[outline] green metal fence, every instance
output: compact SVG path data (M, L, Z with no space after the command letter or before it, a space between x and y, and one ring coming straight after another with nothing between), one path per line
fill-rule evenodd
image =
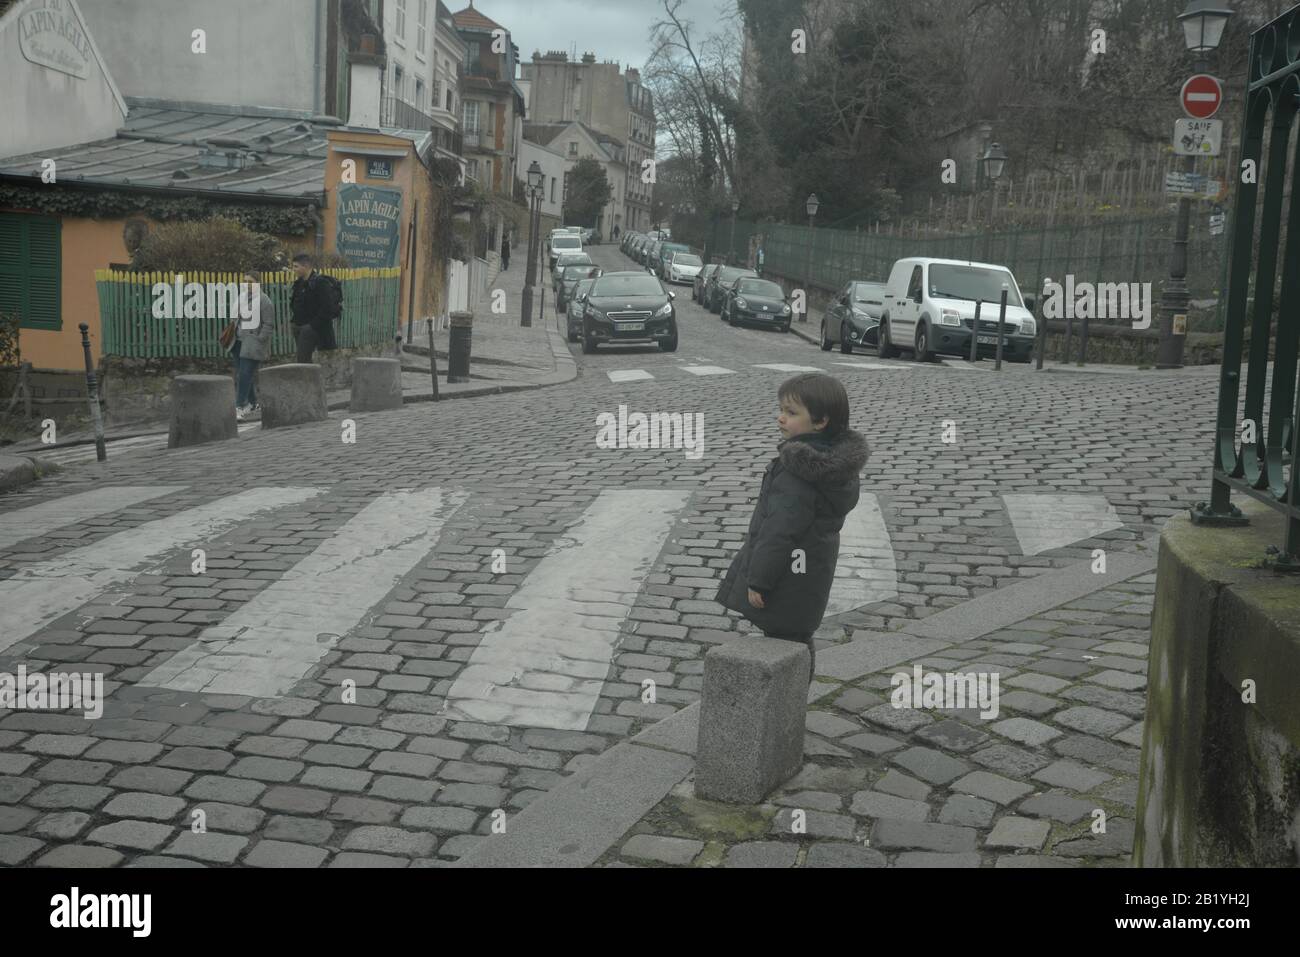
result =
M220 332L227 323L227 311L208 310L206 300L202 315L188 318L162 318L155 316L155 288L159 283L174 288L175 275L152 272L143 273L97 270L95 274L99 301L104 354L132 358L163 357L196 358L220 358L225 354L219 343ZM335 324L335 335L339 348L366 348L390 344L399 330L400 268L381 269L328 269L321 272L339 279L343 288L342 317ZM275 313L272 355L294 355L295 351L289 323L293 276L279 272L261 275L262 289L271 300ZM243 278L237 273L200 272L185 273L183 282L203 285L237 283Z

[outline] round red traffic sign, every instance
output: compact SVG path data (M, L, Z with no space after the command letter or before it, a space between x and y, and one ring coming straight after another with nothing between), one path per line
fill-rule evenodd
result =
M1208 119L1216 114L1223 101L1222 86L1217 78L1204 74L1197 74L1187 80L1182 89L1181 101L1186 114L1193 119Z

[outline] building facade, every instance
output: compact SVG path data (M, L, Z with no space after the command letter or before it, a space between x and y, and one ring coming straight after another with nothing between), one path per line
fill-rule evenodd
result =
M569 177L575 165L582 159L594 159L600 164L611 187L611 197L596 219L595 226L598 235L607 240L612 238L614 226L624 229L621 217L625 208L627 181L627 165L625 144L615 138L594 129L581 122L574 121L566 124L525 124L525 140L540 144L561 157L564 165L563 184L561 191L561 206L567 198Z
M565 177L567 166L564 155L557 150L529 139L526 132L520 147L520 175L527 181L527 172L533 162L537 162L543 173L541 215L559 220L562 214Z
M431 129L434 133L436 153L465 167L461 128L462 92L461 87L467 48L454 24L452 14L440 0L384 0L382 14L388 64L384 82L383 117L386 126L410 129Z
M610 177L620 201L606 221L607 231L617 225L622 229L646 230L650 225L650 209L653 187L652 162L655 158L655 120L652 95L641 83L639 71L630 67L623 73L615 62L598 63L593 53L584 54L580 61L570 61L566 52L552 51L544 55L534 52L531 63L522 65L522 73L529 86L529 122L550 127L577 122L600 136L607 154L619 154L622 168Z
M467 175L488 191L509 197L516 196L516 180L522 178L518 161L525 111L523 93L515 82L518 53L507 29L471 6L453 15L453 21L467 49L463 83L462 126Z

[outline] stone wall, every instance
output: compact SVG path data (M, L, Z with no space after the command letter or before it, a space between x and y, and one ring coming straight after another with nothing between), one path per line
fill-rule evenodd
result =
M1294 691L1300 684L1300 581L1262 567L1266 547L1283 542L1284 516L1241 495L1233 501L1252 521L1248 527L1220 528L1193 526L1186 514L1171 518L1162 531L1148 670L1148 693L1138 800L1133 864L1148 867L1275 867L1300 865L1300 700Z
M169 358L127 358L110 356L104 359L100 370L106 422L110 426L118 427L165 420L170 416L169 394L172 377L185 374L222 374L234 376L233 362L222 359ZM351 385L351 359L356 356L377 356L385 353L381 348L371 347L363 349L343 349L316 352L315 360L323 367L326 391L349 389ZM268 361L262 368L292 362L294 357L282 356Z

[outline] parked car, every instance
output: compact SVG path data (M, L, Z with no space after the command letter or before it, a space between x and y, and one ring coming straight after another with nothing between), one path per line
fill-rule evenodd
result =
M564 269L562 280L556 291L556 312L565 311L573 290L581 279L597 278L604 272L600 267L592 265L571 265Z
M590 227L582 229L580 233L584 244L596 244L597 240L597 234L595 229Z
M653 240L645 249L643 265L658 277L661 265L659 252L663 244L661 241Z
M703 268L703 261L699 256L691 253L678 251L671 254L666 266L666 278L669 283L682 283L693 285L694 279Z
M775 326L785 333L789 333L792 314L792 310L784 291L777 283L759 278L741 277L726 288L721 314L723 319L731 325L752 324Z
M550 268L554 269L557 257L561 255L581 252L583 247L581 237L567 232L554 233L550 238L548 250L548 264Z
M851 281L840 289L825 311L821 326L821 349L829 352L837 343L844 354L851 354L854 347L878 346L879 323L884 311L885 283Z
M711 263L703 266L694 278L692 282L692 300L696 302L703 303L703 294L704 286L715 271L722 266L718 263Z
M588 292L583 317L583 353L594 353L600 343L657 343L662 351L675 352L678 346L678 330L673 302L676 294L665 289L658 279L639 271L608 272L596 280Z
M656 271L660 278L667 280L669 263L674 255L679 252L690 252L689 245L678 243L662 242L658 251L658 265Z
M584 252L561 255L556 261L552 270L551 277L552 291L558 295L558 291L564 271L567 267L577 265L585 265L590 266L594 264L589 254Z
M722 265L714 272L704 290L704 305L712 312L721 312L723 298L726 288L739 278L746 277L758 278L755 271L738 267Z
M1014 276L1005 266L964 261L909 257L895 262L886 285L885 308L880 324L879 354L883 358L895 358L901 349L910 350L917 361L926 361L937 354L969 357L972 335L977 337L978 354L994 356L998 339L998 313L1002 288L1008 290L1008 305L1003 334L1003 357L1013 362L1029 362L1035 339L1034 299L1024 299ZM977 301L983 303L979 330L973 328Z
M583 278L578 281L568 299L566 314L568 341L573 342L579 342L582 336L582 322L585 309L585 299L596 278Z

